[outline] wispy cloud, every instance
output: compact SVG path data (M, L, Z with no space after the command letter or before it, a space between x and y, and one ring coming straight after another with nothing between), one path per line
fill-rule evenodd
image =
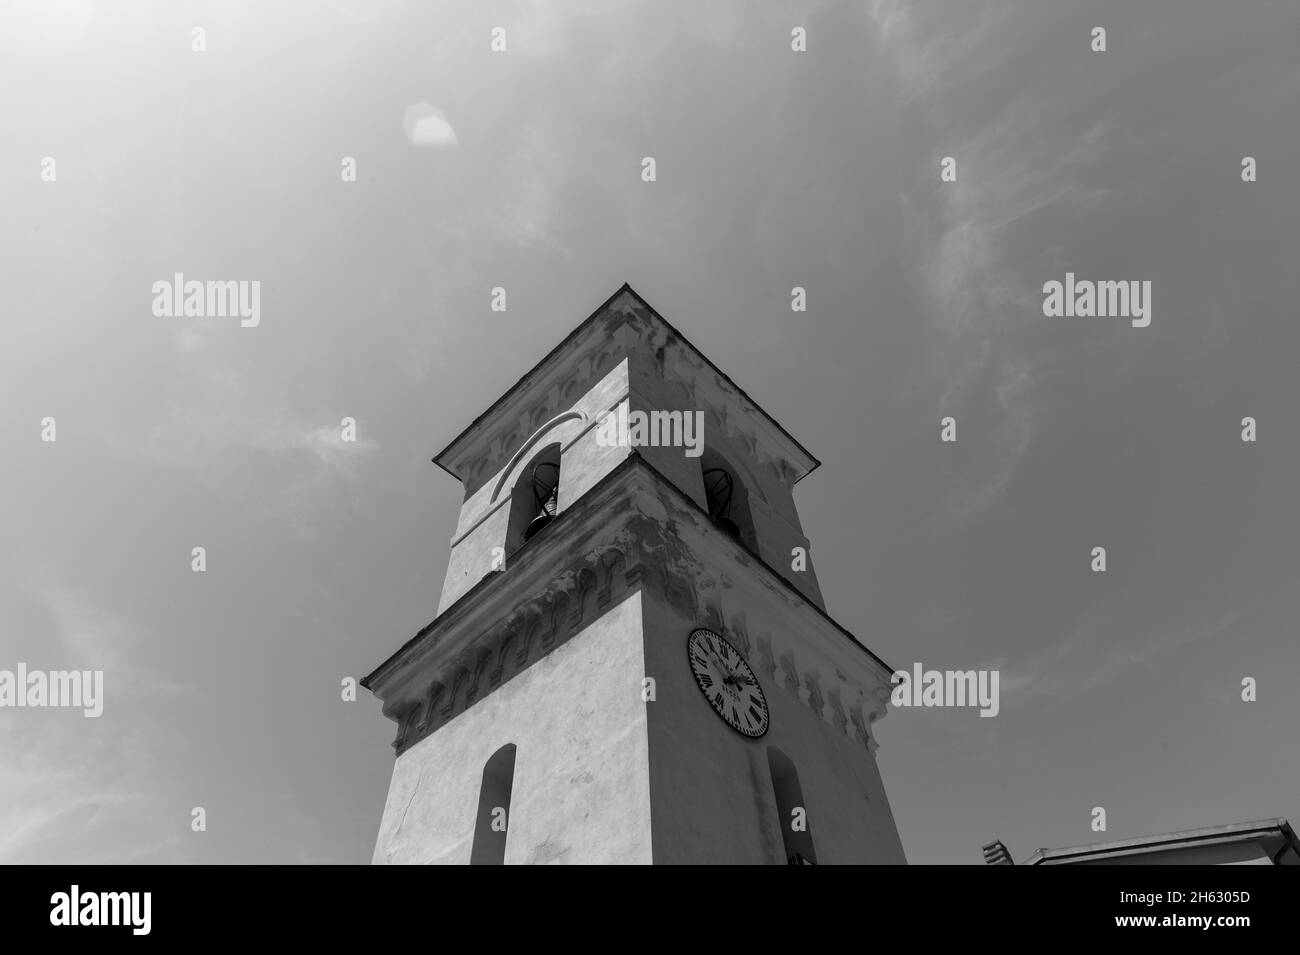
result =
M458 141L454 130L442 111L425 100L407 107L403 119L403 128L413 144L426 147L444 147L457 145Z
M378 449L378 441L368 437L358 437L354 440L344 440L341 419L339 424L312 427L301 422L280 421L253 436L249 443L264 450L275 452L301 452L326 470L356 478L359 461Z
M114 862L137 857L153 859L184 822L170 796L165 784L160 791L140 791L139 780L166 781L166 753L174 748L170 728L154 719L140 719L150 697L194 698L199 692L190 684L165 677L149 664L147 645L139 626L97 605L87 596L41 578L29 584L29 589L45 606L54 622L49 659L24 661L38 669L96 669L104 671L103 714L90 720L77 710L34 708L8 711L0 724L0 748L5 754L5 771L0 774L0 861L7 863Z
M1002 50L997 41L997 27L1015 11L1012 4L977 5L929 4L924 7L906 0L871 0L869 15L882 42L882 49L890 58L900 78L904 97L909 100L930 94L943 85L948 75L954 68L982 58L985 62Z
M985 115L958 122L954 102L966 86L954 87L945 77L959 70L968 83L1005 58L1006 45L999 27L1014 8L1009 3L982 11L941 7L920 8L897 0L874 0L870 9L886 60L894 65L904 97L911 101L934 155L916 204L906 203L913 258L918 261L930 318L928 373L916 383L917 393L931 395L936 416L955 415L969 429L977 426L981 439L957 476L946 514L936 515L934 526L950 528L947 517L961 524L992 509L1010 489L1050 407L1042 392L1041 366L1055 362L1055 356L1025 334L1041 303L1039 282L1026 276L1023 251L1014 248L1014 224L1065 202L1074 214L1086 213L1105 193L1088 185L1084 173L1104 152L1110 132L1098 122L1081 131L1034 128L1049 114L1032 101L1041 94L1031 90L985 107ZM956 160L956 181L939 183L939 160L948 155ZM929 128L944 129L944 139L933 138Z
M343 414L325 421L297 410L265 380L259 381L234 365L225 351L203 349L186 356L186 375L161 416L150 421L113 419L104 433L105 440L128 461L143 461L187 475L187 479L219 494L262 502L266 519L286 522L303 532L309 531L313 516L362 479L362 463L378 451L380 443L367 431L368 420L356 421L354 440L344 440Z
M1001 682L1004 709L1021 707L1048 699L1058 701L1072 698L1115 682L1156 661L1189 646L1219 637L1232 630L1246 615L1247 609L1233 609L1201 623L1153 634L1134 634L1130 639L1106 640L1119 631L1115 624L1099 614L1086 619L1059 643L1032 656L1022 663L1003 670Z
M31 569L26 581L26 588L46 610L55 624L54 650L47 662L27 661L31 666L41 669L103 670L115 696L153 694L186 698L194 697L199 691L190 683L177 680L157 670L148 660L149 636L140 625L96 604L89 594L62 584L49 569Z

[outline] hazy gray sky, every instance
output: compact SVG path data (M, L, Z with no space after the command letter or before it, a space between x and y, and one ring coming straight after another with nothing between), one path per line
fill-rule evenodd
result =
M105 711L0 710L0 862L369 861L390 777L394 729L368 694L342 703L339 679L366 674L434 615L461 488L428 459L626 280L824 462L797 494L830 613L893 666L1001 669L1002 711L896 709L878 727L882 773L910 862L980 862L980 843L1000 836L1020 861L1034 849L1275 816L1300 817L1300 507L1300 342L1294 285L1300 254L1300 8L1294 1L707 3L137 3L108 6L47 1L4 5L0 33L0 259L5 267L0 419L3 428L0 668L104 668ZM1152 281L1152 323L1044 317L1042 284L1066 275ZM178 271L190 278L261 281L261 322L153 316L151 286ZM790 313L791 286L808 288L808 313ZM338 442L341 417L357 418L359 442ZM1106 836L1089 831L1091 807L1107 807ZM957 444L938 441L942 416L957 418ZM1089 571L1092 547L1108 548L1108 573ZM1241 182L1241 157L1257 157L1259 182ZM941 157L957 159L957 183L939 182ZM508 289L508 312L488 310L493 286ZM1258 679L1258 702L1240 702L1242 677ZM792 27L807 28L807 53L790 52ZM190 832L193 806L207 809L208 832ZM1107 28L1107 52L1090 51L1092 27ZM193 546L207 548L207 573L191 572ZM57 418L57 443L39 441L45 416ZM507 53L488 49L494 26L506 29ZM656 157L658 182L639 179L645 155ZM1257 443L1239 438L1246 415L1258 419ZM341 182L342 158L356 158L357 182ZM206 29L206 53L192 51L192 28Z

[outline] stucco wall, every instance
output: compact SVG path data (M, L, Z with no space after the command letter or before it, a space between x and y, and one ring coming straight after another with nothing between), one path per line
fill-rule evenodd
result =
M778 746L796 765L819 864L902 864L906 861L875 761L866 747L837 732L774 681L760 678L771 712L770 732L757 741L738 735L715 714L696 685L687 660L686 644L689 631L702 623L689 618L651 590L642 594L645 617L647 674L656 678L657 698L649 707L650 785L655 863L778 864L786 862L767 756L768 745ZM759 593L744 599L751 620L764 618L766 608Z
M374 863L469 863L483 766L498 748L513 741L518 747L506 845L505 864L572 863L650 863L651 855L646 706L641 697L644 670L640 595L634 592L541 660L482 699L397 758L373 859Z
M627 360L620 360L603 378L555 418L542 434L533 433L522 447L522 454L511 458L464 501L453 540L438 610L440 614L494 569L494 548L505 548L509 521L511 489L530 463L534 453L555 442L561 445L560 482L558 508L561 513L627 456L627 448L599 444L597 427L611 408L626 400L628 392Z
M705 374L686 359L684 346L678 345L660 353L642 348L629 351L629 382L632 408L648 412L659 410L705 411L703 435L704 445L719 454L742 483L754 529L757 554L818 605L825 607L811 556L811 545L802 530L791 487L768 467L756 461L753 448L746 445L734 422L753 427L759 416L746 410L741 401L716 384L716 375ZM681 448L642 447L639 452L657 470L702 507L706 507L700 459L685 456ZM797 572L792 569L792 548L804 548L806 568ZM685 377L693 381L694 398L682 382ZM720 414L733 422L729 427Z

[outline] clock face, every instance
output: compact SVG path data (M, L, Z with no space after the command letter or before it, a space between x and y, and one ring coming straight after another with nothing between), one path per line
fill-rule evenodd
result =
M738 651L718 634L706 629L697 629L691 632L688 641L688 656L696 682L716 712L736 731L746 736L756 738L765 735L769 725L768 703L752 670Z

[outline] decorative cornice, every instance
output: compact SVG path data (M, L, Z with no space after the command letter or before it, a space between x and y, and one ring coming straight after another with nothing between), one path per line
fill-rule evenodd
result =
M621 546L607 543L588 552L553 581L554 585L525 599L483 631L475 634L462 651L422 672L414 686L399 692L400 702L384 708L385 714L399 723L393 745L398 755L574 636L628 590L627 559Z
M875 751L870 725L887 712L890 668L748 549L713 527L700 507L638 455L632 454L584 495L585 508L569 508L513 557L509 570L488 575L361 682L384 701L383 713L400 724L395 748L401 752L573 636L635 587L653 588L689 619L700 619L734 638L768 685L786 692L834 729ZM733 563L757 571L753 579L771 594L816 615L799 633L750 632L742 611L727 617L718 603L719 588L728 589L727 575L713 571L691 580L668 556L671 552L694 553L679 536L690 525L711 552L720 548L731 558L709 563L716 568ZM671 532L663 520L649 517L636 506L639 495L656 490L660 504L670 504ZM819 629L829 642L815 648L807 642ZM495 616L494 605L507 595L513 604ZM631 474L651 479L647 486ZM605 520L612 509L618 520Z

